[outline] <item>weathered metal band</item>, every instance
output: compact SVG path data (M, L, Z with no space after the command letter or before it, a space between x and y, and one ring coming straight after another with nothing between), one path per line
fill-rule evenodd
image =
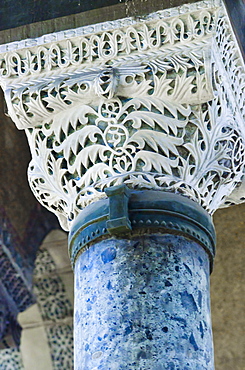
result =
M211 217L203 208L193 201L181 195L159 191L146 190L142 191L137 191L129 190L124 184L107 189L108 198L100 200L86 207L76 219L69 235L69 252L72 265L74 266L77 256L91 244L100 238L113 236L122 238L127 237L138 232L143 229L147 232L157 232L183 235L195 240L205 249L209 256L210 260L211 270L215 253L215 232Z

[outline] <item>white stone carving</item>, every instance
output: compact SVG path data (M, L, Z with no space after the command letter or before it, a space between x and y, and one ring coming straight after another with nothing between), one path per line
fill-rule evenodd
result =
M154 13L144 20L122 20L94 26L91 35L82 29L72 30L74 37L58 33L50 44L36 40L39 45L12 50L0 56L0 80L4 89L10 115L18 127L26 130L32 154L28 174L31 187L38 200L58 216L64 229L69 229L69 224L86 204L105 196L104 187L125 183L132 188L148 188L180 193L198 202L211 213L224 204L228 197L241 181L244 168L244 94L245 79L244 66L221 2L206 1L162 12Z
M91 34L104 32L110 30L131 26L139 23L140 18L128 17L126 18L120 19L113 21L109 21L105 22L63 31L53 33L44 35L40 37L33 39L29 39L18 41L13 42L6 44L0 45L0 53L4 53L18 50L26 48L31 48L36 46L48 44L71 39ZM162 19L168 19L173 17L177 17L183 14L192 13L205 9L205 10L219 7L223 4L221 0L207 0L183 5L176 8L171 8L164 10L160 10L156 12L146 15L142 20L147 21L154 21Z
M0 68L0 73L3 78L7 78L11 76L25 76L30 74L39 75L41 71L54 71L58 67L64 69L68 67L75 67L93 62L104 62L113 60L117 57L122 57L126 55L153 50L168 46L172 46L180 43L197 42L204 37L213 34L217 12L217 6L221 1L209 0L170 9L150 14L142 19L127 18L115 21L102 23L89 26L42 36L40 38L15 42L5 45L0 46L0 53L6 53L1 61Z
M220 16L217 25L216 37L215 37L213 46L214 46L216 52L213 53L214 62L218 67L217 74L219 79L219 83L223 85L231 103L233 117L241 128L242 132L244 132L245 112L245 74L244 61L237 46L234 36L231 31L230 25L227 17L223 9L220 9ZM245 201L245 176L243 176L242 180L235 189L225 200L221 207L227 207L227 206L241 203Z

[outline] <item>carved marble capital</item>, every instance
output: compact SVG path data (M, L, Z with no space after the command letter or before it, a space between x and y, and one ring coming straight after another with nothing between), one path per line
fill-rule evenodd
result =
M48 35L39 38L0 46L0 81L4 90L10 116L20 129L25 129L31 149L32 159L28 171L30 186L39 201L58 216L64 229L69 229L69 224L86 205L105 196L105 188L123 183L134 189L153 189L180 193L198 202L211 214L218 208L233 201L232 190L237 189L239 201L244 195L239 189L244 170L245 140L244 120L245 114L245 77L244 64L234 37L222 2L210 0L158 12L137 20L130 18Z

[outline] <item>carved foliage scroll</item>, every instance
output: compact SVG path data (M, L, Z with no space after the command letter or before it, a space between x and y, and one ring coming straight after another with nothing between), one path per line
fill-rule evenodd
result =
M220 206L224 199L234 188L242 175L244 156L244 144L238 127L227 104L225 92L216 84L216 97L204 103L195 104L195 94L200 90L205 91L207 80L198 74L200 61L196 62L195 73L188 76L188 62L183 69L184 57L181 64L176 58L174 69L176 73L173 80L167 78L168 64L164 64L164 59L140 66L134 72L128 68L128 75L121 77L124 82L116 87L113 83L113 71L102 72L98 77L99 81L105 76L97 90L97 102L76 106L56 115L39 129L29 129L28 134L33 157L29 169L29 180L33 191L41 203L55 212L61 220L64 228L68 228L66 214L69 222L73 220L79 211L92 201L104 196L104 187L126 183L129 187L138 189L147 188L181 193L198 202L211 213ZM193 104L176 103L186 98L191 102L193 93ZM126 97L124 91L131 95L131 99ZM124 83L130 86L126 90Z
M59 39L59 34L55 42L7 52L0 60L0 75L10 114L18 127L26 130L32 154L28 174L31 187L39 201L58 216L64 229L69 229L69 224L87 204L105 196L104 188L124 182L133 189L153 189L180 193L198 202L211 214L226 202L229 196L242 180L244 166L244 87L245 75L227 17L221 4L210 0L170 10L171 17L158 12L142 21L131 20L99 25L93 33L89 34L80 29L75 32L75 37Z

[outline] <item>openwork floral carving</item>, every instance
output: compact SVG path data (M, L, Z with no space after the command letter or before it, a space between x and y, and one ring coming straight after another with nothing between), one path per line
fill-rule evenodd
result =
M161 13L142 22L135 22L124 28L111 25L111 29L54 43L7 53L1 61L1 79L6 86L5 94L10 113L17 126L26 130L32 153L28 174L31 187L38 200L58 216L63 227L69 230L69 224L88 203L105 196L104 188L124 182L134 189L153 189L180 193L198 202L211 213L224 204L228 197L241 181L244 167L244 69L241 64L226 16L221 8L213 7L211 2L198 2L200 9L184 14L183 7L180 14L163 18Z
M244 159L244 144L237 127L225 101L221 96L195 107L172 104L153 97L148 99L138 98L123 102L119 98L103 101L96 109L84 104L80 111L73 112L70 118L59 119L59 124L53 121L47 128L35 131L35 153L29 168L29 178L32 189L40 201L45 205L64 215L68 214L71 221L90 201L102 196L105 187L124 183L133 188L150 188L180 192L200 202L208 211L213 212L241 178ZM39 157L42 156L42 164Z
M198 49L164 53L159 51L148 57L144 56L139 56L126 64L120 61L113 67L106 65L101 68L86 69L62 75L42 78L19 83L15 83L14 87L7 91L7 100L10 105L11 114L19 128L36 127L51 119L54 114L58 114L62 111L70 110L75 106L82 104L96 104L99 98L111 99L115 95L125 98L135 98L139 96L157 96L163 100L177 101L181 104L191 101L197 104L212 98L211 72L206 66L211 57L205 42Z
M230 25L226 16L225 15L223 10L220 10L220 16L217 24L217 28L214 46L216 47L217 52L213 54L215 62L219 67L216 73L220 81L219 82L223 84L229 97L228 99L233 102L232 109L233 116L237 123L242 127L242 132L244 129L245 113L245 76L244 61L240 54L239 48L237 46L233 35L230 29ZM245 201L245 178L243 174L242 180L238 185L234 191L227 197L221 207L226 207L235 204L241 203Z

